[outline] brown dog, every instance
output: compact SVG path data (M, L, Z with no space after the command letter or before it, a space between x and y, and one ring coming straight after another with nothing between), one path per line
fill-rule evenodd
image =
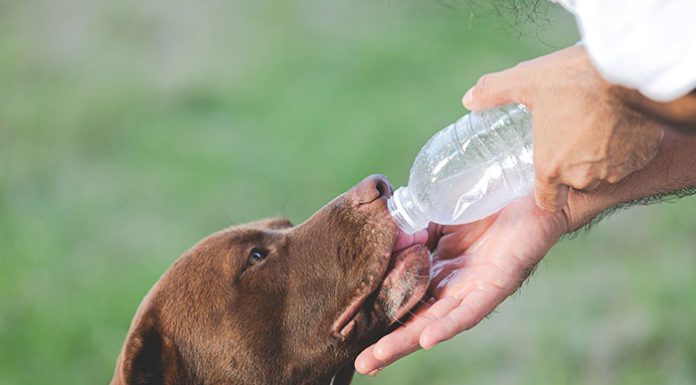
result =
M295 227L285 219L266 220L229 228L204 239L178 259L147 294L136 313L117 363L112 385L161 384L240 384L302 384L321 385L350 383L353 375L352 362L358 353L385 333L396 320L405 316L426 292L429 274L429 254L422 237L410 237L400 234L387 212L386 201L392 192L388 182L380 176L371 176L320 210L304 223Z

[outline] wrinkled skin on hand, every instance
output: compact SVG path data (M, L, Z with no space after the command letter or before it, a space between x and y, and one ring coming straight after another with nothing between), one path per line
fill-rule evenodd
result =
M428 349L438 343L474 326L517 289L560 236L578 225L568 222L568 211L549 213L538 208L530 195L512 203L496 214L477 222L456 226L430 226L429 237L433 251L432 281L430 287L431 297L427 304L420 307L408 322L361 353L354 364L359 373L372 373L421 347Z
M555 212L561 209L567 200L568 187L589 192L603 182L616 183L632 173L646 166L657 154L663 134L662 125L634 107L635 103L629 102L635 92L609 83L597 72L583 46L574 46L536 59L521 63L512 68L481 77L475 86L467 92L462 101L465 107L471 110L482 110L514 102L525 104L532 111L534 142L534 157L536 180L535 196L538 205L548 211Z

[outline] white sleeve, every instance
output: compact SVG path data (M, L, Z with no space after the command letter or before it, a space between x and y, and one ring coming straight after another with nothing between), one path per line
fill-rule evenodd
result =
M590 56L600 73L610 82L638 90L646 96L657 101L672 101L696 89L696 0L561 0L564 6L574 12L585 44Z

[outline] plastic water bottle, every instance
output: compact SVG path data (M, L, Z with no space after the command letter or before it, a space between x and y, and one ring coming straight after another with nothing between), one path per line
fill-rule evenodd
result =
M403 231L410 233L426 228L429 222L444 224L461 224L476 221L494 213L512 201L533 191L534 179L532 144L531 115L523 105L513 104L479 112L472 112L435 134L420 151L411 169L408 186L398 188L388 202L389 211L396 222Z

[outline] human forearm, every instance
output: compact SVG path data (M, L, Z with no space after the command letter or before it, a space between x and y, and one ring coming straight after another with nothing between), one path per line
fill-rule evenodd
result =
M591 193L586 193L574 191L570 194L568 204L564 212L568 221L568 231L574 231L583 226L602 213L614 207L646 198L685 189L696 185L696 136L682 133L672 130L666 130L660 153L645 168L632 174L617 184L603 184Z

